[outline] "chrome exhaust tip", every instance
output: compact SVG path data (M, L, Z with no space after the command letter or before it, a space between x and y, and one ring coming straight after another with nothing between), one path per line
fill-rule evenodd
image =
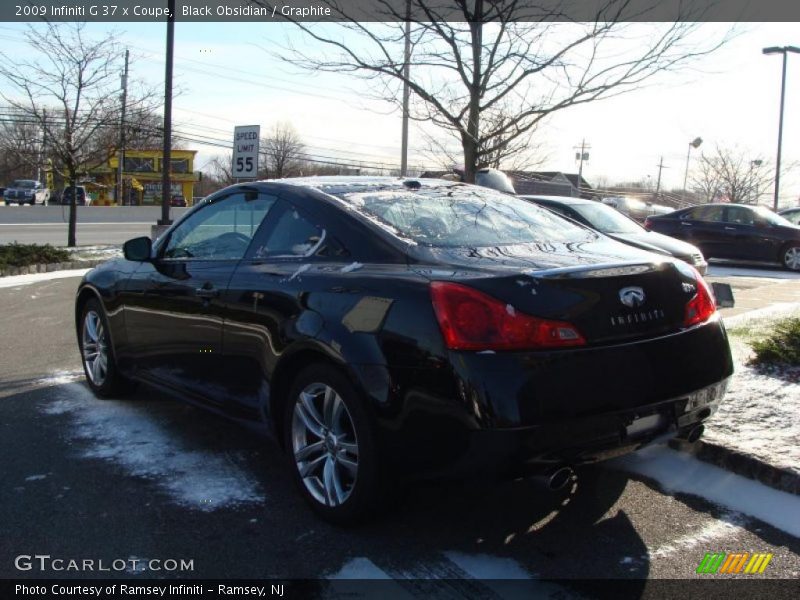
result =
M568 467L561 467L551 474L547 481L547 486L549 490L556 491L565 487L571 480L574 474L573 468Z
M702 435L704 431L704 427L702 424L694 427L690 430L685 435L681 436L686 442L691 443L695 443Z

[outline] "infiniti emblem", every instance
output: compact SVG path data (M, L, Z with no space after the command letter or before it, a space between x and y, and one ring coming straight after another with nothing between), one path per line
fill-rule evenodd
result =
M619 294L620 300L622 304L631 308L635 308L644 304L645 300L645 295L644 290L640 287L627 287L620 289Z

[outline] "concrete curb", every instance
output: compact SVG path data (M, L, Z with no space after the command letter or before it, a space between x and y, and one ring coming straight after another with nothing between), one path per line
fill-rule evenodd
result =
M0 277L52 272L56 271L85 269L94 267L104 262L109 259L101 259L97 260L79 260L56 263L37 264L20 267L7 267L0 270Z
M693 444L680 440L673 439L669 441L669 446L676 450L688 453L700 460L734 473L760 482L768 486L791 494L800 495L800 473L795 472L769 464L749 455L715 444L699 440Z

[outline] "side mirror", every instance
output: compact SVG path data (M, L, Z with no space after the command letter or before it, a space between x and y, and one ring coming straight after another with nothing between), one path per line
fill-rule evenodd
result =
M123 246L123 254L126 260L141 262L148 261L151 259L152 249L152 243L149 237L138 237L125 242Z

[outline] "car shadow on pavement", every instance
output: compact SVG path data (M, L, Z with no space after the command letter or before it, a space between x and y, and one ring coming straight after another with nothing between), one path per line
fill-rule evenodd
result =
M527 480L422 482L404 486L375 518L355 528L334 527L317 518L295 489L284 456L275 444L235 424L142 387L127 400L96 400L83 383L75 381L11 394L0 403L0 448L8 467L0 487L0 508L14 516L0 545L0 577L35 577L43 574L15 572L9 559L22 549L76 557L176 556L193 558L195 569L189 576L207 578L256 577L307 578L346 576L354 561L374 567L366 572L401 580L478 578L647 578L651 571L648 549L626 506L627 474L598 467L579 469L577 481L561 492L549 492ZM697 498L679 498L697 512L713 512L714 507ZM49 576L92 577L98 573L53 573Z

